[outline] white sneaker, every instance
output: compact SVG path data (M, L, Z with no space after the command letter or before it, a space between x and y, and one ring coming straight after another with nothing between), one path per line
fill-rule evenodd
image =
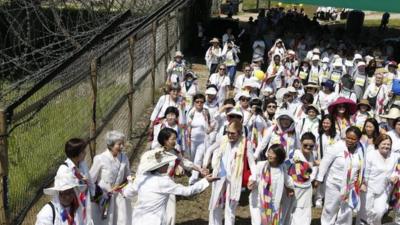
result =
M322 200L320 199L318 199L315 203L315 207L318 208L323 208Z

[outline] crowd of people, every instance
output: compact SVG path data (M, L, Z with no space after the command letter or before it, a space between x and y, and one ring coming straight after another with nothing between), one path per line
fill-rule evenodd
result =
M236 208L247 191L252 225L310 225L312 218L312 208L322 208L320 223L324 225L351 225L354 217L357 224L381 224L383 216L391 209L394 213L394 224L400 224L400 68L394 60L393 48L337 39L315 34L293 35L283 32L281 38L275 37L276 31L256 34L250 50L236 44L237 36L229 28L222 38L211 38L204 57L209 73L205 90L198 82L198 75L187 66L182 52L177 51L167 70L166 93L160 97L151 115L149 134L150 148L141 155L136 174L132 175L128 158L123 152L126 135L118 131L108 131L105 138L106 150L95 157L90 170L85 161L86 142L78 138L69 139L65 145L66 160L58 169L53 187L43 190L53 198L37 215L36 225L61 224L175 225L176 195L189 196L199 193L211 186L208 224L213 225L235 225ZM240 51L252 51L251 63L240 63ZM175 177L188 175L188 186L176 183ZM280 24L289 19L284 15L275 22Z

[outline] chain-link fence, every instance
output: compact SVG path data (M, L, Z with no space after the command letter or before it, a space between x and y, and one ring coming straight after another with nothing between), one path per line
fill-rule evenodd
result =
M28 212L35 204L41 195L42 189L50 184L59 165L65 158L63 147L66 140L73 137L85 137L90 141L89 162L96 155L105 149L103 138L105 132L112 129L120 130L127 134L128 138L132 135L135 122L143 113L146 107L153 103L155 94L164 83L166 67L176 49L181 49L180 42L184 29L196 23L188 16L196 6L195 1L185 0L171 0L166 5L149 16L133 20L131 15L121 18L108 26L115 34L118 24L126 24L127 20L133 21L129 28L118 30L118 35L109 38L110 30L106 30L93 39L91 46L87 46L83 53L71 57L66 64L59 64L55 70L50 71L48 76L43 77L30 89L20 96L4 110L0 112L0 151L0 174L3 178L0 190L0 222L4 217L8 221L0 224L21 224L24 219L34 222L35 218L25 218ZM127 150L130 156L132 151Z

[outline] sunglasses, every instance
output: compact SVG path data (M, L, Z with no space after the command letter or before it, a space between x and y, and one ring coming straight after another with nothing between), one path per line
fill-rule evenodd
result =
M303 144L303 147L308 149L312 149L316 146L315 145Z
M277 108L277 106L275 105L268 105L267 108Z
M246 72L251 72L251 70L243 70Z
M247 102L251 100L248 98L240 98L240 101L247 101Z
M224 68L219 68L219 70L227 70Z
M204 104L204 101L198 100L200 101L195 101L195 103L200 104Z

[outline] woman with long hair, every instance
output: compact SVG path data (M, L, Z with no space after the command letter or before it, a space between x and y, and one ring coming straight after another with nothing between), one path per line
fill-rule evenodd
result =
M357 106L355 102L349 99L343 97L339 97L337 100L328 106L328 112L335 118L336 122L336 129L339 134L340 134L341 138L345 138L347 128L351 126L353 122L352 120L351 122L351 115L352 115L356 112L357 108Z
M360 142L366 147L367 151L372 150L370 149L375 149L374 144L376 139L379 135L380 134L379 129L379 125L376 119L374 118L368 118L365 122L362 130L362 134L363 134L361 139Z

